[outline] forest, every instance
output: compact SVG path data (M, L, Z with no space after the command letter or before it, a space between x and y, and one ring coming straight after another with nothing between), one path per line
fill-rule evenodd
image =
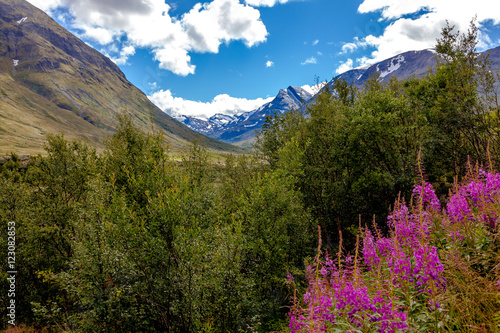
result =
M305 108L269 117L258 136L253 155L227 156L224 161L213 161L204 147L194 142L179 160L170 155L168 144L158 132L143 133L126 117L119 117L119 126L102 152L82 141L67 141L62 135L48 134L44 156L32 157L26 167L14 153L0 168L0 220L2 227L1 245L6 257L0 276L1 324L4 329L35 332L500 332L500 222L500 109L497 98L498 74L491 71L491 62L476 52L478 29L473 21L465 34L447 25L436 45L436 65L424 76L381 83L375 75L360 89L338 79ZM9 266L8 256L15 256L15 266ZM15 304L14 317L8 306Z

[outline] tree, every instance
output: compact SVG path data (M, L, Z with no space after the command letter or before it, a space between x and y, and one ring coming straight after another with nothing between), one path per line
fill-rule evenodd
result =
M431 129L430 139L426 144L423 151L423 162L432 181L446 181L451 183L453 176L464 174L468 158L481 163L487 161L487 147L490 140L493 149L498 150L498 138L493 133L497 131L498 125L491 123L491 117L494 106L494 79L491 70L491 63L486 55L481 55L476 52L476 48L478 41L478 29L473 19L467 33L461 34L448 24L442 29L442 37L437 40L436 50L437 54L435 67L432 72L410 90L414 98L413 103L420 108L426 117Z
M307 139L304 143L303 175L299 179L299 187L303 193L306 206L311 208L328 234L330 246L338 242L339 231L343 232L344 240L348 246L354 239L349 231L355 231L360 216L365 221L371 221L374 213L383 228L387 212L382 207L390 205L399 192L407 193L411 187L415 173L414 166L423 136L422 118L408 105L408 99L400 82L394 79L385 87L378 82L377 78L372 78L366 84L363 91L357 92L355 98L345 98L345 91L355 91L346 87L345 83L334 85L334 93L321 95L309 110L311 117L307 124Z
M265 120L261 131L257 133L255 147L262 155L272 168L276 168L280 157L280 149L293 137L300 136L301 128L305 121L304 115L298 110L293 109L284 113L276 113L270 116L266 115Z

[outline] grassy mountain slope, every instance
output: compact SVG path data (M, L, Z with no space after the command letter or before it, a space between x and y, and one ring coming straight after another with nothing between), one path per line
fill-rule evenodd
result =
M210 149L228 151L236 153L243 151L239 148L220 142L197 133L170 117L149 101L146 95L130 83L125 76L113 62L83 42L59 25L44 13L24 0L0 0L0 153L13 151L31 153L40 151L43 146L45 132L63 133L70 138L83 138L101 146L106 137L113 133L117 122L117 114L128 115L138 125L145 130L151 129L162 130L174 150L186 146L189 141L197 140Z

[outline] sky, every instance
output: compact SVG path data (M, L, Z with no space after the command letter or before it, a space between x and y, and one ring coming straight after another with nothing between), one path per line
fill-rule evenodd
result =
M114 61L133 84L146 93L151 100L164 111L174 116L187 115L205 119L217 113L232 115L252 110L271 100L280 90L292 85L314 91L317 83L324 82L349 69L375 63L406 51L433 48L447 20L461 32L465 32L474 15L480 28L478 51L500 46L500 0L241 0L110 0L28 0L81 39Z

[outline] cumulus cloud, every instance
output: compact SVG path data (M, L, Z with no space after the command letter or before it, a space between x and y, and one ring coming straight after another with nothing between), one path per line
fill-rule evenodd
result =
M420 0L412 1L388 0L365 0L358 8L359 13L365 13L377 11L381 11L382 18L386 19L390 19L399 18L404 15L410 13L414 13L422 9L426 9L430 8L429 3L435 4L442 1L439 0L435 1L418 1ZM455 4L456 7L456 1Z
M353 42L345 43L343 45L339 54L353 53L355 51L360 48L365 49L368 45L369 44L365 40L361 40L357 37L354 37Z
M319 40L317 39L313 41L312 44L314 46L316 46L319 42Z
M242 41L246 46L251 47L267 40L268 31L260 18L260 12L253 7L243 4L238 0L214 0L209 3L195 5L191 10L180 17L170 17L169 12L171 7L162 0L89 0L85 1L75 0L29 0L36 6L46 11L64 8L70 13L72 26L82 32L82 36L93 40L101 45L108 45L116 41L121 41L125 40L127 45L151 49L155 60L159 61L159 67L184 76L195 73L195 65L191 63L190 52L208 52L217 53L221 44L237 40ZM114 58L126 63L127 50L119 52L120 56Z
M348 59L348 60L342 63L341 64L336 70L337 75L338 74L341 74L347 71L352 69L353 67L354 62L352 59Z
M33 5L42 10L42 11L49 12L55 8L56 8L62 5L62 0L30 0L29 2Z
M99 27L88 26L84 28L84 33L85 37L87 37L93 40L98 42L99 44L104 45L112 43L113 41L114 34L110 31L106 29Z
M232 97L226 94L222 94L215 96L213 100L209 102L204 102L188 100L174 96L170 90L160 90L148 96L151 101L171 116L176 117L183 115L191 116L202 119L206 119L218 113L229 115L236 115L256 109L266 103L270 102L273 98L264 99L260 98L252 100Z
M269 60L266 62L266 66L267 68L272 67L274 66L274 62Z
M441 28L446 25L446 19L459 30L463 32L467 31L471 19L475 14L480 28L482 23L487 22L495 24L500 24L500 1L480 0L468 2L466 6L460 5L454 0L417 0L411 1L389 0L364 0L358 8L358 12L366 14L375 12L380 14L380 20L388 22L387 26L382 30L382 23L378 23L383 33L377 36L370 34L360 39L356 39L351 43L345 43L341 51L345 53L354 51L359 47L373 47L374 50L367 62L374 63L406 51L424 49L434 47L436 43L436 38L440 38ZM480 33L479 48L487 48L493 46L485 30ZM357 62L361 62L359 58Z
M196 4L191 11L183 16L181 23L188 36L191 47L195 50L201 52L218 52L219 45L223 42L229 42L233 40L242 40L249 47L264 41L267 35L267 30L260 18L260 12L254 8L240 4L238 0L214 0L212 3Z
M301 65L313 64L316 64L317 62L317 61L316 57L312 56L308 58L303 62L302 61Z
M110 58L117 64L120 65L126 64L129 57L135 54L135 47L131 45L128 45L128 46L121 47L123 48L119 51L119 56L115 58L113 57Z

